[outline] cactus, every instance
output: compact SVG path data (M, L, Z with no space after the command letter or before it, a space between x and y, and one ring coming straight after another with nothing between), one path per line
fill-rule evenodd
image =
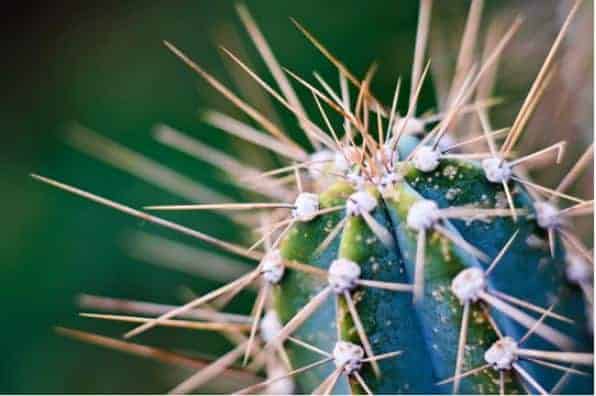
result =
M205 115L208 122L269 149L289 161L286 167L265 173L211 150L209 160L230 171L234 180L271 200L267 202L151 206L146 210L229 210L234 221L260 229L258 240L248 249L41 176L35 178L128 214L183 233L255 262L256 267L229 283L182 306L162 309L157 317L146 318L102 314L93 317L140 323L124 336L129 338L161 325L220 331L238 345L173 389L173 393L189 393L222 373L253 382L240 393L290 393L296 385L299 392L335 393L591 393L593 356L590 330L592 302L592 257L571 228L570 218L592 212L592 203L563 193L591 158L591 146L556 190L532 183L525 167L534 160L560 159L565 145L561 142L532 154L515 158L514 148L551 75L553 57L580 3L574 5L511 128L493 131L488 118L488 98L469 101L521 24L516 20L479 67L470 66L454 78L449 105L436 116L416 117L416 103L429 69L423 62L431 1L422 1L408 113L402 116L396 112L400 80L391 106L384 106L369 90L373 69L360 81L299 23L295 25L339 69L341 92L336 92L318 75L321 91L292 72L282 70L248 11L239 6L240 16L281 90L279 94L230 51L225 52L271 95L296 116L298 123L315 150L309 153L259 112L221 84L174 45L165 43L172 52L255 121L269 136L217 112ZM251 317L215 312L251 284L259 286ZM203 146L171 128L160 127L158 139L185 152L205 151ZM297 81L312 93L324 124L319 125L305 112L287 76ZM483 132L478 136L461 138L459 118L466 112L479 119ZM336 111L343 121L344 136L339 136L325 109ZM235 216L240 210L267 212L267 216ZM64 333L98 343L98 339L65 329ZM349 83L356 87L355 104L351 105ZM244 369L234 368L234 362L244 363ZM427 125L439 121L429 132ZM488 147L481 152L471 147Z

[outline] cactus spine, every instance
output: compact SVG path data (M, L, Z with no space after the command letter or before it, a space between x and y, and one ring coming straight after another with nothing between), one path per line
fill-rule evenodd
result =
M324 121L324 128L310 119L245 7L239 7L240 16L273 74L281 94L262 80L229 50L227 54L295 116L316 152L309 154L254 108L230 91L169 42L168 48L253 119L269 136L222 115L210 114L207 121L290 159L290 166L263 174L217 155L220 166L237 173L234 177L254 183L252 189L274 202L150 207L154 210L267 210L271 216L259 217L260 237L249 250L38 175L40 180L137 217L179 231L256 262L255 269L217 290L148 319L125 335L130 338L159 325L192 327L179 319L210 302L221 307L249 284L259 285L251 317L241 324L231 322L225 315L207 322L239 344L235 349L172 390L176 393L191 392L244 358L248 368L265 368L268 379L241 391L290 393L296 381L299 391L321 393L507 393L590 392L592 356L588 325L591 320L592 282L591 256L571 230L569 216L591 213L592 203L531 183L523 167L531 161L555 153L558 161L564 146L562 142L521 158L513 158L513 149L546 83L559 42L580 4L576 2L505 141L499 146L495 138L504 132L491 130L485 105L469 101L472 94L515 33L520 22L516 20L484 62L454 79L450 102L431 131L425 131L429 121L415 116L416 102L429 68L423 68L424 38L415 57L409 111L401 117L395 109L400 83L392 106L384 107L369 90L372 71L360 82L301 25L296 26L339 68L341 88L337 93L318 76L322 91L288 70L287 74L311 91ZM478 117L484 130L480 136L457 141L457 119L465 110ZM431 1L422 0L419 36L425 38ZM344 136L339 137L323 106L336 112L343 118ZM293 177L294 191L275 177L286 173ZM187 140L178 146L187 153L200 143ZM488 152L469 152L472 143L488 145ZM355 106L350 104L348 83L357 87ZM558 200L573 202L559 210ZM175 146L174 132L169 132L169 144Z

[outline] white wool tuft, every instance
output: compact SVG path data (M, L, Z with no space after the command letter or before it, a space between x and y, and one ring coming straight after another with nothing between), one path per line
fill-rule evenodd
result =
M364 188L366 179L360 174L356 171L351 172L347 173L346 177L349 182L354 185L356 189L360 190L360 189Z
M490 182L497 183L507 182L510 178L512 174L512 170L509 164L501 159L499 158L493 157L484 159L481 164L484 170L486 177Z
M440 151L433 148L429 146L422 146L416 150L416 152L412 160L415 168L423 172L430 172L434 170L439 166L439 162L441 155Z
M332 353L336 367L343 367L343 370L347 375L359 370L362 366L364 355L364 349L358 345L344 341L338 341L336 344Z
M335 153L334 158L334 164L336 172L343 173L349 170L351 163L350 165L349 157L343 153L339 151Z
M517 352L518 346L517 342L512 338L507 336L495 342L485 353L484 356L485 361L494 368L500 370L510 370L513 364L518 358Z
M412 205L409 209L407 217L407 225L412 229L417 231L429 229L431 227L439 220L440 216L439 209L436 203L430 200L419 200Z
M260 335L264 342L267 343L275 339L275 338L279 333L282 329L282 325L276 312L272 308L266 312L266 313L261 320L259 326L260 331Z
M540 227L547 229L551 228L556 227L562 224L561 219L558 215L559 211L555 206L546 202L535 202L534 206L536 217L537 222Z
M566 275L569 281L578 284L591 281L593 276L593 269L591 265L581 256L573 253L568 252L565 259L566 265Z
M317 194L303 192L299 194L294 203L295 207L292 211L292 216L299 221L304 222L310 221L315 218L317 213L319 210L319 198Z
M440 149L443 153L444 152L452 146L458 143L458 141L450 134L445 132L439 141L438 145L439 151ZM455 148L454 151L458 151Z
M262 268L263 278L268 282L274 284L278 283L281 279L285 271L285 268L281 254L279 249L275 249L266 253L261 262Z
M361 272L360 266L354 262L344 258L340 258L333 261L330 266L328 272L328 280L329 284L335 293L339 294L357 287L357 280L359 279Z
M479 268L472 267L461 271L452 281L451 286L451 290L461 303L473 302L477 301L481 293L486 289L486 281L484 271Z
M388 172L384 173L378 182L378 186L381 192L384 192L389 188L402 181L403 177L399 172L393 171L392 172Z
M351 194L346 203L346 211L349 216L358 216L365 212L367 213L372 211L377 205L377 200L368 191L362 190Z

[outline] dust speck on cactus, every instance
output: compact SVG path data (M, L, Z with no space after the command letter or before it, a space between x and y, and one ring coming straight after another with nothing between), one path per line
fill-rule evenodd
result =
M398 77L392 102L388 107L370 90L377 66L373 66L360 80L307 29L292 19L299 31L338 70L338 88L315 73L317 85L281 66L245 5L237 6L241 21L276 82L271 86L229 49L222 50L270 96L293 115L309 146L294 142L285 130L219 81L173 43L165 42L166 48L252 120L258 127L213 110L203 116L207 123L277 155L284 166L265 171L205 145L163 124L154 130L159 142L223 169L238 185L264 197L261 202L231 203L210 189L193 190L186 179L168 168L84 129L70 135L71 143L90 154L187 198L201 195L209 203L149 206L142 211L36 174L35 179L145 221L177 231L256 264L221 287L178 306L86 296L81 305L96 310L117 311L121 314L85 314L89 317L137 324L123 336L128 340L159 326L219 332L235 346L222 356L208 361L128 341L62 328L61 334L99 345L194 369L195 373L170 391L187 394L210 382L226 379L240 393L468 393L592 393L592 351L593 255L574 232L573 218L593 214L593 202L565 193L593 158L591 145L555 189L532 182L526 168L532 163L559 164L564 153L564 141L520 157L515 148L553 75L557 52L582 2L574 3L510 128L492 129L488 110L496 103L484 87L492 86L500 57L523 22L517 17L479 61L469 49L476 39L483 2L473 0L450 90L437 113L417 114L418 97L431 69L426 57L432 1L421 0L407 113L396 111L402 84ZM148 213L152 211L190 211L213 210L226 213L244 233L251 229L256 240L248 247L228 242ZM245 288L258 290L249 316L227 313L224 307ZM308 114L295 90L297 86L311 94L319 115ZM222 266L202 271L217 280L231 267L222 256ZM482 128L477 135L465 130L464 118L474 118Z

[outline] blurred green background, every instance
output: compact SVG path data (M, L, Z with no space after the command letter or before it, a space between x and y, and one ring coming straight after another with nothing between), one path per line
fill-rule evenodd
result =
M239 114L162 46L163 38L172 42L233 88L229 70L244 78L240 70L223 61L217 45L242 46L255 68L272 81L238 21L232 1L195 0L170 2L128 1L30 3L5 14L3 74L7 81L1 108L4 138L1 146L3 227L0 255L0 300L3 304L0 370L0 391L7 393L92 393L163 392L190 373L144 359L133 357L59 337L52 331L55 324L116 336L130 327L77 317L76 297L80 292L167 303L180 303L180 286L185 286L200 294L212 289L217 283L147 263L126 253L127 236L137 229L198 246L202 244L32 181L28 176L31 171L52 177L135 207L151 204L180 203L182 199L77 151L64 143L64 130L73 120L237 200L244 196L219 171L156 143L150 132L155 123L165 122L226 151L238 150L241 143L200 122L200 109L214 107L235 115ZM336 72L288 21L292 15L309 28L360 77L374 59L381 65L372 87L380 98L389 103L397 75L403 75L407 93L416 26L418 1L305 0L300 2L258 0L246 2L281 63L311 80L311 70L318 70L330 81L336 82ZM519 10L526 15L526 26L504 60L498 91L508 102L496 111L497 126L509 125L561 22L567 2L549 1L508 2L488 1L485 19ZM531 127L548 137L575 136L570 158L591 140L592 100L592 4L588 1L569 50L581 48L582 63L567 89L574 93L567 104L574 112L564 130L545 120ZM227 344L215 335L168 329L152 331L137 341L214 355L226 350ZM432 61L453 63L469 2L456 0L438 2L433 14L433 26L448 46L447 56ZM232 223L212 213L167 217L227 240L243 241ZM243 156L266 167L276 163L271 158L242 146ZM432 84L425 85L420 109L424 111L436 105ZM240 298L230 309L245 312L253 299ZM284 113L284 125L291 130L296 124ZM592 185L588 180L579 191L589 194ZM302 98L309 102L307 93L300 89Z

